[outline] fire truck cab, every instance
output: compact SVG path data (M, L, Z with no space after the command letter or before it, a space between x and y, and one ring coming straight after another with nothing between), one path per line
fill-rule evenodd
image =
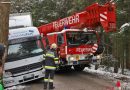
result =
M65 29L60 32L48 33L43 39L43 41L44 47L48 48L52 43L56 43L58 46L58 51L57 51L60 57L60 59L58 63L57 64L62 67L62 66L71 67L73 65L75 70L79 71L83 70L86 66L90 66L89 64L93 61L89 58L91 58L93 53L94 53L94 57L95 55L97 61L98 58L96 56L100 54L101 54L103 48L97 51L98 45L100 44L100 40L98 35L96 31L92 30L85 31L78 29Z

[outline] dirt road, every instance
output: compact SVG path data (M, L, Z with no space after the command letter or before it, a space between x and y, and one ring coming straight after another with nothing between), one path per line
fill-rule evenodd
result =
M68 72L57 72L55 76L54 82L55 88L54 90L113 90L114 85L112 81L105 79L104 79L101 77L99 77L95 75L88 73L84 71L79 73L80 72L74 72L76 71L72 70ZM38 80L33 82L27 83L25 85L26 87L27 88L23 90L43 90L43 85L42 80Z

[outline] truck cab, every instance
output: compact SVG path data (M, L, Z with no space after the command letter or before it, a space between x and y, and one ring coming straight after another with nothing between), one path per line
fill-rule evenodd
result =
M32 80L36 80L36 79L44 77L44 71L42 69L42 65L43 57L42 59L43 51L42 46L41 39L40 35L36 27L26 27L24 28L20 28L10 29L9 32L9 37L8 42L9 40L8 52L7 59L4 66L4 75L3 82L5 87L11 86L27 82Z
M46 37L46 38L43 39L43 44L46 46L44 47L49 47L49 45L53 44L51 43L56 43L58 45L58 49L57 51L60 57L60 59L58 65L62 67L63 66L67 66L69 67L74 66L76 70L82 70L91 63L91 57L90 59L91 54L95 53L97 52L97 48L96 46L93 50L94 45L98 45L100 42L99 36L98 36L97 32L93 31L95 30L84 31L77 29L65 29L60 32L48 33ZM93 55L96 56L102 53L98 53L98 54ZM46 42L47 41L49 42Z
M42 66L43 56L44 50L43 46L41 42L41 37L39 32L37 28L32 25L31 13L18 13L16 14L11 14L9 18L9 27L8 44L8 52L7 59L4 66L3 83L6 89L6 87L8 87L23 83L38 79L44 77L44 70Z

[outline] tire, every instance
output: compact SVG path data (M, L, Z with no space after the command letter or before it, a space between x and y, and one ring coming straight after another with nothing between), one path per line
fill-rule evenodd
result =
M95 66L95 70L97 70L99 66L99 64L96 64Z
M66 70L71 70L71 67L73 66L66 66L66 68L65 66Z
M83 71L85 67L84 65L77 65L73 66L75 71Z

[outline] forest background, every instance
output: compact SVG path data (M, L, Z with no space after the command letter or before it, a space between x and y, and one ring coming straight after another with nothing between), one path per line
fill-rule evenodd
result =
M103 58L101 63L99 64L104 64L109 67L114 67L114 72L118 72L118 68L121 68L122 70L122 74L126 73L125 72L124 70L126 69L130 69L130 29L129 25L121 29L119 28L123 25L127 23L128 24L130 24L130 0L113 0L116 4L116 9L117 27L117 32L111 33L106 33L102 32L103 34L103 38L102 36L103 42L103 44L105 48L104 57L106 58ZM88 6L92 4L97 2L102 5L110 0L11 0L11 9L10 13L22 13L31 12L34 26L38 26L49 23L56 20L69 16L75 13L79 12L83 10Z

